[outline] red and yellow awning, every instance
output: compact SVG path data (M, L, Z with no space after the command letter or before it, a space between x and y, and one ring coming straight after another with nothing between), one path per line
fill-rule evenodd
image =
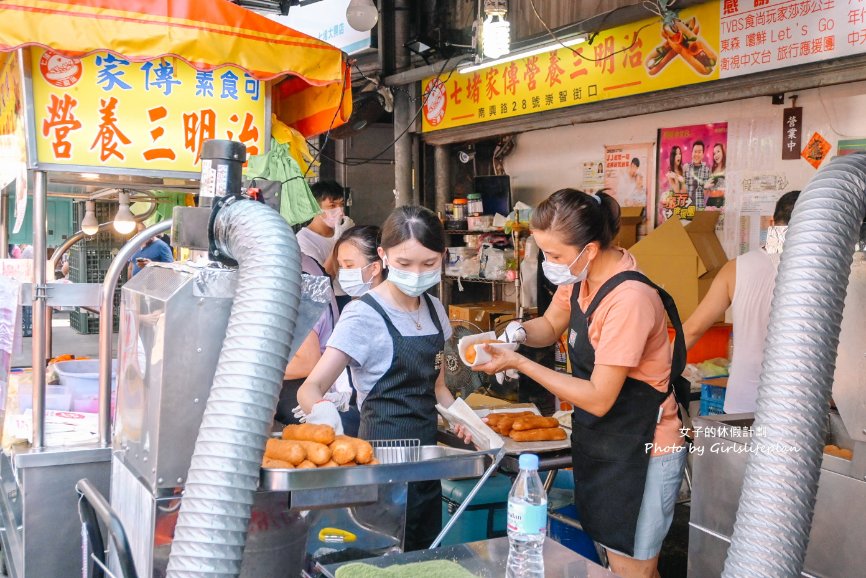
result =
M97 52L111 52L130 61L145 61L163 57L176 57L205 72L229 65L241 68L259 80L277 80L288 75L287 86L274 92L274 109L285 122L308 137L344 123L351 113L351 88L346 64L340 49L287 27L224 0L6 0L0 3L0 52L28 46L41 46L72 57L81 57Z

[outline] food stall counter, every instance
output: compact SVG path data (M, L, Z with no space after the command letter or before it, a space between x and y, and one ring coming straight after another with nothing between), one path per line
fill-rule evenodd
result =
M315 567L326 578L375 577L379 573L363 572L369 568L349 568L354 564L364 564L382 569L390 569L394 576L400 576L398 566L417 563L438 561L456 563L473 576L495 578L505 576L509 547L508 538L498 538L489 540L443 547L357 561ZM608 578L617 575L572 551L551 539L546 539L543 548L545 576L549 577L586 578Z

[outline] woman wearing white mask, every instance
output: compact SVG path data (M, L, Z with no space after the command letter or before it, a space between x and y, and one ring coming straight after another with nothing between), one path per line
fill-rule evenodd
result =
M299 230L296 237L302 253L311 257L334 279L336 273L333 258L333 252L335 245L343 230L355 225L344 213L344 192L342 187L334 181L320 181L313 184L310 188L322 212L313 218L308 225ZM334 281L333 286L340 311L351 300L342 289L338 281Z
M394 210L384 224L378 254L388 272L387 279L346 307L321 359L300 389L298 399L309 423L326 424L340 430L340 417L335 405L322 397L339 373L348 366L351 372L361 414L360 437L368 440L393 439L420 439L422 445L436 445L438 403L448 408L455 400L444 382L444 368L441 363L445 340L451 337L451 327L442 304L425 292L439 283L445 246L444 231L436 215L427 209L416 206L404 206ZM427 548L441 529L441 483L436 481L409 484L405 550Z
M344 291L353 298L361 297L370 290L378 286L384 279L386 275L383 262L378 253L381 231L378 226L354 226L343 233L337 242L334 252L338 267L338 280Z
M486 347L493 360L477 369L491 374L513 369L523 373L574 406L572 448L575 483L575 499L585 531L608 550L612 570L620 576L657 576L657 561L661 545L671 523L686 458L677 407L671 384L672 368L666 313L679 325L673 300L638 272L634 256L613 244L621 222L618 202L603 192L593 196L570 188L556 192L538 206L532 215L531 229L545 260L542 266L545 276L559 288L544 316L524 323L513 322L505 329L507 339L534 347L550 346L567 330L572 375L566 375L531 361L520 354ZM680 337L675 353L674 375L679 375L686 360L681 327L677 326Z

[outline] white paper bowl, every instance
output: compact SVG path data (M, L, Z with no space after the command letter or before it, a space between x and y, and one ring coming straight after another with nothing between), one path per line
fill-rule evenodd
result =
M483 341L496 339L496 332L486 332L481 334L466 336L462 338L458 341L458 352L462 362L469 367L474 367L466 360L466 353L471 346L476 348L476 357L475 366L486 363L491 360L491 356L484 350L484 345ZM494 344L486 344L494 347L512 351L516 351L520 345L513 343L499 342Z

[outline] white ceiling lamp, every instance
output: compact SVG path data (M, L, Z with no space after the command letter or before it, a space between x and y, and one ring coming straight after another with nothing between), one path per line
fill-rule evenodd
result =
M114 229L121 235L128 235L135 229L136 223L134 216L130 211L128 194L122 192L118 194L119 208L113 222Z
M353 29L363 32L369 31L375 26L378 21L379 14L376 6L372 0L351 0L348 5L346 11L346 18L348 23Z
M481 27L481 38L482 52L485 57L494 59L499 58L509 53L510 49L510 24L505 18L507 11L507 2L503 0L484 0L485 18Z
M514 61L549 52L559 48L568 48L586 42L586 35L582 35L558 42L549 43L535 48L509 54L505 57L483 61L479 63L462 67L458 69L459 73L465 74L505 63Z
M95 201L86 201L85 206L85 214L81 222L81 229L84 234L90 236L96 235L99 230L99 224L95 214Z

